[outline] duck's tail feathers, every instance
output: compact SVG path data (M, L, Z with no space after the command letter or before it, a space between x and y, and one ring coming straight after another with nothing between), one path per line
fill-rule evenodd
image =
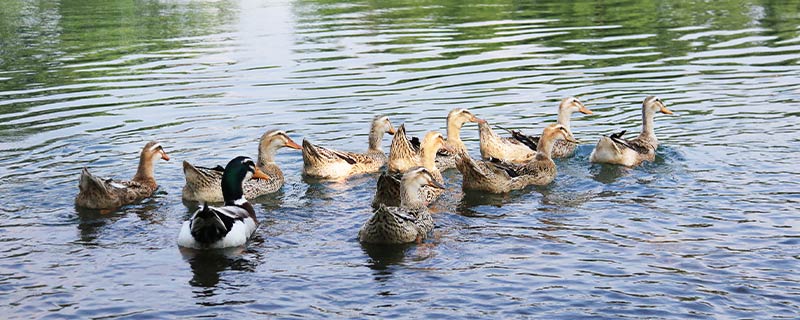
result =
M311 143L307 140L303 138L302 144L302 148L303 146L302 152L304 163L308 164L314 162L320 162L323 158L327 158L318 150L318 147Z
M209 207L207 203L203 203L203 208L198 210L192 218L191 225L191 234L196 241L203 243L213 243L223 238L227 234L228 230L225 224L213 209Z
M83 191L92 190L99 190L107 193L108 191L104 182L99 178L92 175L88 170L88 168L84 167L81 172L79 184L79 189Z
M465 149L456 154L456 167L465 179L478 177L485 178L486 176L478 166L474 159L472 159L467 153Z

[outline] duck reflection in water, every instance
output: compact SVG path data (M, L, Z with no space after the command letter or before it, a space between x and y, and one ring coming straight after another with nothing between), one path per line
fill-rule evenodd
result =
M166 192L157 192L156 196L144 200L139 203L122 207L113 211L92 209L75 206L75 211L79 220L77 226L81 243L88 245L95 245L98 237L105 228L111 228L128 229L124 226L114 226L115 222L125 217L130 213L136 214L141 221L145 221L148 224L160 224L166 219L162 210L162 203L158 198Z
M427 242L420 244L396 244L392 245L361 243L362 249L368 257L366 265L373 270L374 279L379 282L386 281L391 278L395 269L393 266L398 265L402 265L406 258L416 261L420 261L425 260L434 256L436 243L432 242Z
M256 269L260 260L257 253L247 251L244 247L240 247L210 250L197 250L183 247L179 247L181 253L183 257L189 264L193 274L192 278L189 282L190 286L206 288L214 288L220 283L220 274L227 270L254 272ZM213 295L213 291L203 291L203 295Z

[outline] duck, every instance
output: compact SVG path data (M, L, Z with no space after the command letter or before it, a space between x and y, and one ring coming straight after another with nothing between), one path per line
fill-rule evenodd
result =
M526 135L517 130L510 130L502 128L512 134L512 138L501 138L495 134L487 124L479 125L480 131L480 140L481 154L484 159L494 158L514 162L521 163L528 162L535 154L540 136L536 135ZM580 112L587 115L594 114L577 97L566 97L559 103L557 123L562 125L571 131L571 117L574 112ZM564 140L557 140L553 148L552 158L564 158L572 156L577 148L577 144ZM521 147L523 146L527 147L527 149Z
M444 171L456 168L456 155L462 151L466 151L466 147L460 136L461 130L464 125L469 122L474 123L478 123L483 120L477 117L467 109L461 108L457 108L450 111L447 117L446 140L445 147L438 152L435 162L438 169Z
M374 212L371 218L363 224L358 233L359 242L375 244L399 244L416 242L421 243L434 228L433 218L427 208L426 201L420 195L420 188L427 186L444 189L442 185L436 181L430 171L423 167L414 167L403 174L401 181L400 198L400 206L387 206L381 203Z
M217 249L243 246L258 227L258 223L253 206L246 199L243 189L243 184L252 178L268 178L265 173L261 172L251 158L243 156L239 156L229 161L223 171L221 181L221 190L224 200L224 205L220 207L208 206L208 203L204 203L203 207L194 212L190 219L183 223L179 233L177 243L182 247L196 249Z
M258 161L257 165L260 171L264 172L267 178L263 179L252 179L244 182L244 197L251 200L263 195L275 192L281 188L284 182L284 175L274 159L278 150L284 147L301 150L301 146L296 143L282 130L269 130L261 136L258 149ZM220 165L212 168L207 167L195 166L187 161L183 161L183 170L186 182L183 188L182 198L187 201L220 203L224 201L220 186L224 170Z
M494 132L487 121L480 121L479 126L480 152L482 159L487 160L492 158L513 163L526 163L532 160L535 155L535 151L526 145L516 139L501 137Z
M392 135L396 132L387 116L376 116L372 122L369 137L369 146L366 153L358 153L334 150L315 145L304 138L303 143L303 176L329 180L341 180L354 175L378 172L386 164L387 158L382 149L382 140L385 133Z
M389 163L395 165L388 165L386 170L380 175L377 181L376 193L372 205L373 208L377 208L382 204L388 206L399 206L400 202L400 193L401 179L404 173L415 166L422 166L430 173L439 184L444 184L444 180L441 172L437 167L435 160L439 150L446 148L445 143L445 139L441 133L434 131L430 131L425 136L421 144L421 148L418 154L414 154L406 144L393 144L394 149L390 149L390 158ZM420 188L420 196L428 204L432 203L443 193L443 189L424 186ZM393 140L406 140L404 124L397 131ZM392 158L399 153L405 155L404 161L392 161ZM408 169L400 168L397 163L404 165L408 164L411 165Z
M80 207L101 210L111 210L140 200L151 196L158 187L154 175L154 164L160 159L166 161L171 160L160 143L156 141L149 141L143 148L140 153L138 168L132 180L121 180L105 179L95 176L85 166L81 171L79 183L79 192L75 199L75 204Z
M655 113L659 112L670 115L674 113L666 107L662 100L656 96L647 96L642 103L642 130L638 137L631 139L626 139L622 138L626 130L606 136L602 136L595 147L590 156L590 161L594 163L604 163L621 165L631 167L639 165L644 161L653 161L655 158L655 152L658 147L658 141L655 135L653 126Z
M572 142L577 143L572 134L565 126L558 124L551 124L544 129L535 155L531 161L523 164L517 164L492 158L488 160L474 160L465 152L460 152L457 167L463 176L462 189L467 190L473 190L494 193L504 193L523 188L529 185L546 185L553 181L557 173L556 165L551 156L555 141L562 139Z

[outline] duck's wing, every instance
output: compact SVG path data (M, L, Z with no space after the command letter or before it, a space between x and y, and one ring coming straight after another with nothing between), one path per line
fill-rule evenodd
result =
M503 161L499 159L494 158L490 158L488 161L494 168L499 169L506 173L511 178L521 175L521 171L524 166Z
M609 137L616 145L630 149L639 153L645 154L649 152L650 145L645 142L638 139L631 139L629 140L622 137L626 132L626 130L622 130L621 132L611 134Z
M79 189L83 192L87 192L91 191L100 192L108 194L110 190L109 191L107 187L106 180L104 180L91 174L88 170L88 168L84 167L81 172L79 184ZM108 179L109 181L112 179Z
M526 146L535 152L537 149L537 145L539 140L539 136L532 136L526 135L522 133L518 130L508 129L498 125L494 125L497 127L510 133L512 137L510 138L503 138L506 142L517 144L521 144Z
M358 162L358 154L334 150L313 144L304 139L303 142L303 152L304 160L314 162L327 162L343 160L352 165Z

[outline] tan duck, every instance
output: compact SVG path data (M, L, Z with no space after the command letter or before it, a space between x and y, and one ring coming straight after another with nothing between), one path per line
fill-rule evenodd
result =
M282 130L270 130L263 134L259 142L257 168L266 175L245 181L243 188L245 198L251 200L263 195L275 192L281 188L284 182L284 176L279 166L275 163L274 158L278 150L284 147L295 149L303 149L297 144ZM220 187L224 169L220 166L212 168L195 166L184 160L183 167L186 183L183 189L182 198L187 201L208 202L224 202L224 197Z
M381 205L375 210L373 215L359 230L359 241L366 243L381 244L398 244L416 242L421 242L433 230L434 224L433 219L427 208L427 202L420 195L419 189L425 186L444 189L444 187L436 181L432 174L426 169L422 167L416 167L406 172L401 179L400 198L400 205L397 207Z
M438 169L442 171L456 167L456 154L467 149L460 137L461 130L464 124L468 122L477 123L482 120L478 118L466 109L458 108L450 111L447 117L447 129L446 148L442 148L436 158L436 165Z
M329 149L312 144L304 139L303 144L303 173L305 176L322 179L338 180L346 178L353 175L377 172L386 162L387 158L382 149L382 140L385 133L394 134L394 129L387 116L376 116L372 122L369 137L369 146L366 153L359 153L340 151Z
M552 124L544 129L540 142L537 146L537 153L530 162L523 164L515 164L501 161L496 159L486 160L473 160L466 152L460 153L457 167L463 176L463 189L482 191L493 193L504 193L531 185L546 185L553 181L557 173L556 166L551 157L554 142L560 139L577 142L568 128L558 124Z
M485 121L479 122L480 151L483 159L488 159L492 158L513 163L526 163L532 160L535 154L534 150L516 139L500 137L492 130L490 125Z
M655 152L658 146L658 141L655 135L653 126L655 113L660 112L666 114L672 114L672 111L668 110L663 102L657 97L653 96L649 96L644 99L642 106L642 131L638 137L628 140L621 137L626 131L606 136L601 137L590 156L590 162L616 164L627 166L635 166L644 161L653 161L655 157Z
M85 166L81 173L79 185L79 192L75 200L77 206L93 209L114 209L150 196L158 188L154 175L154 162L160 159L167 161L170 159L160 143L152 141L145 145L140 154L138 169L132 180L121 180L103 179L92 175Z
M558 123L564 126L571 131L571 117L574 112L580 112L589 115L594 113L575 97L568 97L563 99L559 105L558 116ZM552 158L563 158L572 156L577 148L577 144L564 140L557 140L553 148ZM516 130L507 130L512 134L512 138L526 145L532 150L536 150L540 136L536 135L525 135Z
M439 132L431 131L426 134L421 144L421 149L419 154L413 153L408 144L400 143L397 144L393 143L394 148L390 150L390 164L378 179L377 184L376 193L372 204L373 208L377 208L382 204L388 206L398 206L400 202L401 179L403 174L409 170L399 170L398 167L408 165L412 167L422 165L434 178L439 184L443 184L444 182L441 172L437 167L435 161L438 151L445 147L445 141L443 136ZM420 188L420 197L429 204L437 199L443 193L443 189L424 186ZM401 125L396 134L393 140L406 140L404 125ZM403 154L405 159L396 159L398 154ZM391 161L394 156L397 161Z

